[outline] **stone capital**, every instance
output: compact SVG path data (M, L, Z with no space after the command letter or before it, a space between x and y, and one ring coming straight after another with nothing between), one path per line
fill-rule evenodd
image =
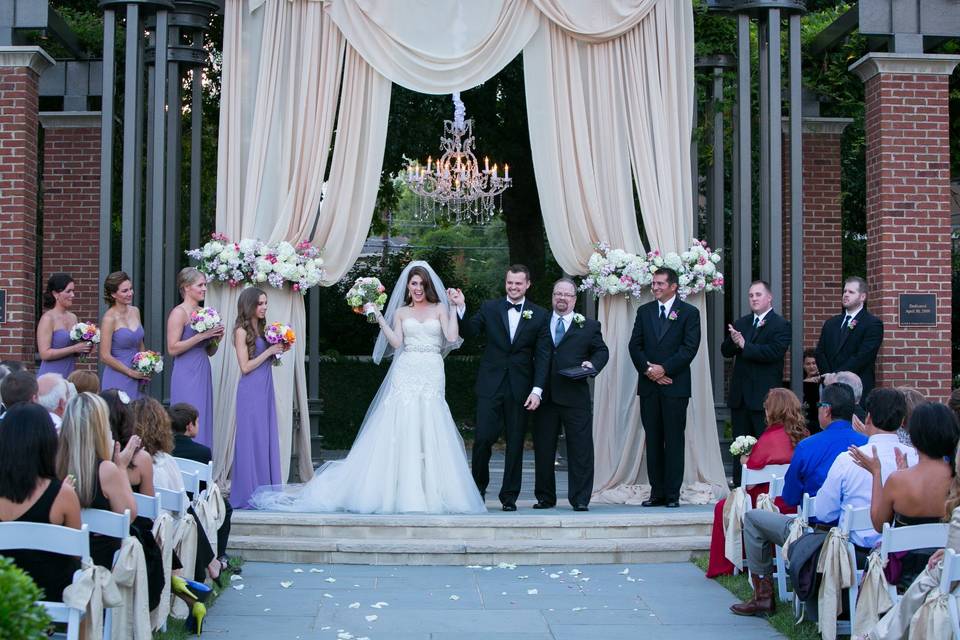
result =
M36 46L2 46L0 49L0 68L24 67L32 69L39 76L44 71L55 64L55 60L40 47Z
M829 134L840 135L849 124L853 122L853 118L835 117L805 116L802 119L802 133L807 134ZM790 121L790 117L782 117L782 131L785 135L789 133Z
M878 74L899 74L944 75L949 76L960 60L960 56L943 54L905 54L878 52L872 52L867 54L850 66L849 70L858 75L862 81L866 82Z
M88 128L100 128L102 123L102 116L100 111L70 111L68 112L39 112L39 119L44 129Z

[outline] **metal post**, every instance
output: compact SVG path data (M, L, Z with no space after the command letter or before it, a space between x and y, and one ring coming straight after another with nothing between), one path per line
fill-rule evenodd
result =
M783 187L782 182L782 106L781 98L782 84L781 53L781 9L770 9L768 17L768 62L769 66L768 79L768 110L767 135L769 148L768 153L768 210L768 232L763 243L768 245L768 259L767 272L774 298L779 304L783 299L783 269L782 210Z
M308 396L308 409L314 402L319 403L318 393L320 386L320 350L319 346L320 336L320 310L321 294L320 287L313 287L307 293L307 307L308 334L307 343L308 355L307 368ZM312 421L310 421L311 435L321 435L318 430L316 434L313 433Z
M163 316L179 302L179 293L175 286L178 255L180 222L179 217L180 206L181 130L180 81L179 64L175 61L167 62L166 101L166 161L165 206L163 220L165 244L162 287L163 297ZM174 26L169 28L167 43L174 46L178 43L180 30ZM164 395L168 390L172 371L168 370L164 372L162 383ZM161 46L158 39L156 50Z
M699 237L700 202L700 183L699 152L697 136L691 136L691 143L690 159L691 165L691 197L692 225L691 234L695 237ZM695 131L698 125L700 106L701 102L699 99L696 82L694 83L694 107L692 111L692 129Z
M138 56L137 67L138 71L136 77L129 80L136 83L136 119L135 144L136 164L124 167L124 174L131 172L134 186L133 231L135 249L132 270L128 273L131 277L134 284L134 305L142 305L143 297L143 262L142 258L143 244L144 186L144 166L141 160L143 151L145 125L144 92L143 77L146 66L145 57L145 40L142 36L138 38Z
M724 159L725 153L724 142L723 83L724 68L716 66L713 70L712 103L712 116L713 160L709 174L709 242L714 250L722 249L724 245L725 218ZM719 349L724 336L724 298L722 294L714 294L707 298L708 322L710 335L709 346L714 396L717 400L723 397L723 373L724 361Z
M789 66L790 88L790 119L789 126L790 148L791 222L791 313L790 317L792 330L790 380L791 388L798 397L802 397L802 384L803 376L802 363L804 326L803 309L803 249L802 236L804 212L803 207L802 100L801 51L801 18L799 13L793 13L789 19Z
M202 74L200 66L194 66L192 72L191 132L191 156L190 201L189 236L190 248L200 247L201 175L202 127L202 85L201 78Z
M746 299L749 283L752 279L752 190L751 123L750 22L748 15L741 14L737 16L738 22L738 82L737 105L738 112L737 131L737 195L738 205L734 213L734 264L732 265L734 273L733 302L735 318L745 314L747 307Z
M770 133L769 126L770 116L769 91L770 77L769 79L771 49L769 41L769 14L761 14L757 26L758 44L759 121L759 209L758 213L759 231L759 277L768 281L770 277L770 248L769 243L770 221L768 217L770 202L769 183L770 179L769 156L770 152L769 141Z
M123 152L122 209L121 254L121 268L129 273L133 271L136 238L134 234L134 223L136 206L135 172L134 167L139 167L139 155L136 143L138 56L141 29L138 4L129 4L126 8L126 29L124 79ZM103 86L104 93L112 90L112 84Z
M99 269L101 283L112 270L111 255L112 228L113 125L114 113L113 92L109 89L114 86L115 74L115 58L114 51L115 29L115 12L107 7L104 12L104 33L102 75L102 86L107 89L103 91L101 111L101 169L100 174L101 184L100 188ZM105 312L108 306L100 298L100 318Z

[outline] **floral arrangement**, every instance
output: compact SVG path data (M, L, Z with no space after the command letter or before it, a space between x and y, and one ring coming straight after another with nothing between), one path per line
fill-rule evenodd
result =
M149 377L163 372L163 361L162 357L159 353L150 350L138 352L132 357L132 368L136 371Z
M321 283L325 276L320 249L305 241L294 245L285 241L269 243L247 238L235 243L222 233L213 233L210 240L200 248L186 251L187 255L198 262L197 268L207 277L208 282L224 282L233 287L249 284L267 284L276 288L282 288L289 283L293 290L303 293L308 289Z
M672 252L662 254L658 249L643 256L612 248L606 243L598 243L588 262L589 271L580 287L580 291L592 291L596 296L613 295L622 295L627 298L640 298L644 291L652 282L654 271L664 267L677 271L679 280L678 295L682 299L702 291L710 292L723 290L724 277L718 266L723 261L720 252L711 250L705 241L693 239L691 246L679 254Z
M533 314L532 310L524 310L521 314L522 319L526 320L530 320L533 318Z
M387 300L385 288L377 277L358 277L345 296L348 305L353 309L354 313L366 315L368 322L375 323L376 317L373 311L366 305L374 305L378 311L382 311Z
M279 344L283 346L283 352L288 351L296 341L296 336L294 330L288 325L278 322L273 322L266 327L264 338L270 344ZM273 366L278 366L281 364L280 359L282 354L276 354L275 358L273 362Z
M743 436L739 436L730 444L730 452L733 456L738 457L749 454L752 450L753 446L757 443L757 439L752 436L747 435Z
M579 328L583 327L586 321L586 317L579 313L574 313L572 320Z
M95 324L91 323L78 322L70 329L70 339L75 342L79 342L83 341L96 344L100 342L100 330Z
M222 320L218 311L211 307L200 307L190 313L190 327L197 333L202 333L222 325ZM215 345L219 344L219 340L214 339L210 342Z

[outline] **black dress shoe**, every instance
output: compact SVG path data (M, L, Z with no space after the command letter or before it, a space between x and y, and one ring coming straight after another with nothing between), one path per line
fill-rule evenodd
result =
M508 512L513 512L517 510L517 508L515 504L503 504L502 509L503 511Z
M579 512L584 512L589 511L588 507L585 505L574 505L572 510Z
M533 509L549 509L555 507L555 503L550 503L539 501L533 505Z
M680 506L678 500L669 500L667 501L666 501L664 506L667 508L677 508Z
M651 498L640 503L642 507L650 507L663 506L667 504L666 499L662 498Z

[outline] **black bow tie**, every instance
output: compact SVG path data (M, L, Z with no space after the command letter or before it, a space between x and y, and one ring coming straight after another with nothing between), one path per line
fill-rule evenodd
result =
M508 301L505 302L506 308L507 310L511 309L511 308L516 310L518 312L522 312L522 303L514 304Z

